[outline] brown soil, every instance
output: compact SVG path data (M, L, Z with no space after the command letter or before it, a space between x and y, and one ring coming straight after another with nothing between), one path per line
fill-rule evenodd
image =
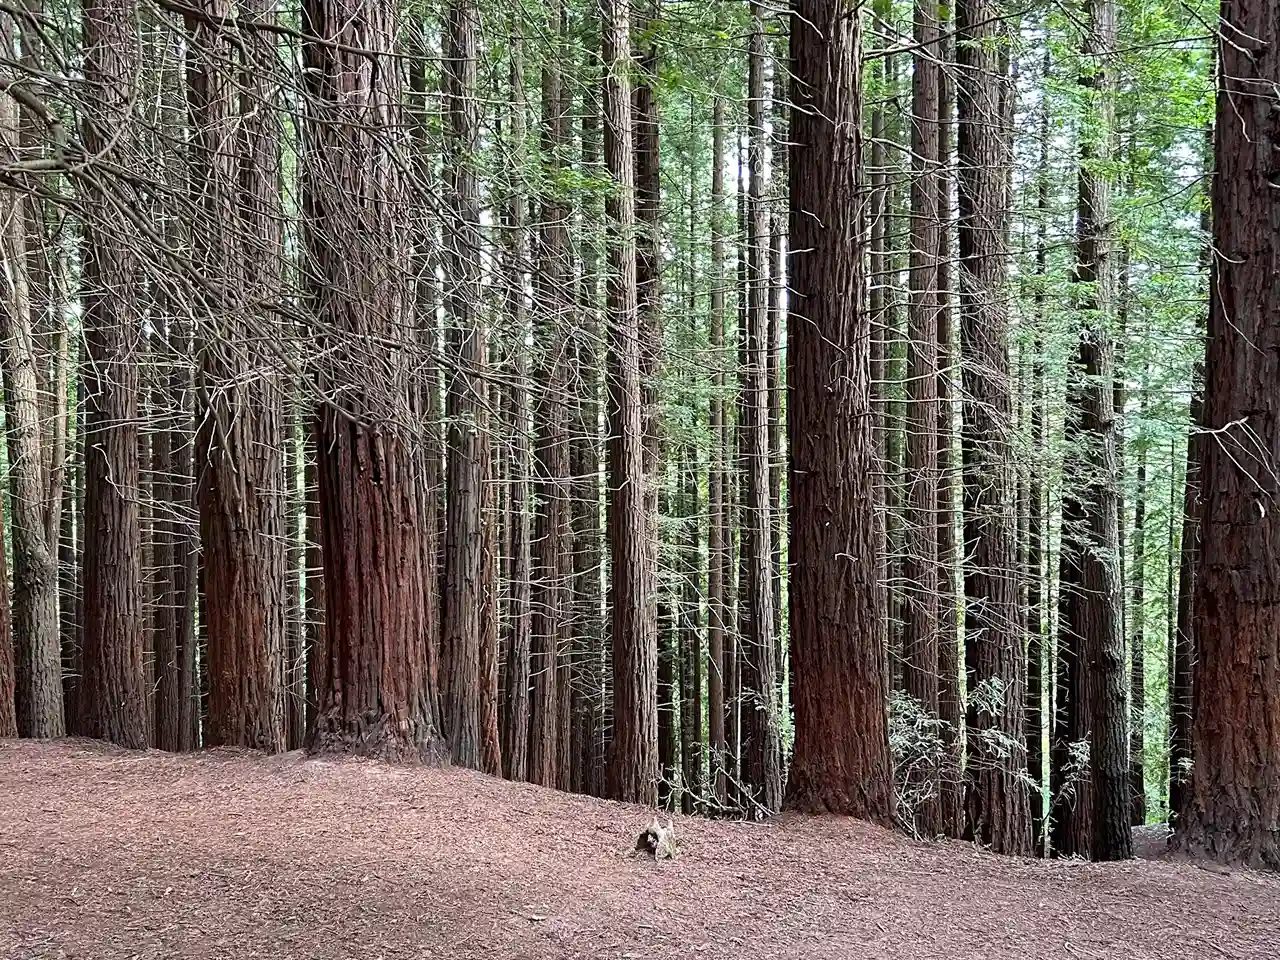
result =
M84 742L42 744L7 741L0 751L0 958L313 958L363 960L411 958L949 958L1170 958L1274 956L1280 940L1280 878L1149 860L1107 865L1004 860L958 843L925 845L853 821L784 817L764 825L680 820L680 859L657 863L628 856L646 811L452 770L406 769L361 762L323 762L295 754L271 758L222 750L195 756L119 752Z

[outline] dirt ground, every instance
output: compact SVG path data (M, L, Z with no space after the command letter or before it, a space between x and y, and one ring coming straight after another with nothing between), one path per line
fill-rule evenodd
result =
M396 768L372 763L317 761L295 754L271 758L221 751L194 756L118 752L82 741L50 744L0 742L0 958L246 958L352 960L415 958L976 958L1124 958L1275 957L1280 946L1280 878L1151 860L1109 865L1008 860L979 852L964 843L924 845L856 822L785 817L763 825L680 820L681 858L660 864L627 856L647 814L638 808L501 782L468 772ZM1160 839L1147 834L1140 847L1158 852Z

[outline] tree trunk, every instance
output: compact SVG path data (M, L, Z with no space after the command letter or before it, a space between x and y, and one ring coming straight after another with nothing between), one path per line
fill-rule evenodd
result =
M283 250L279 187L279 131L274 129L265 57L275 49L265 40L245 44L240 77L248 87L242 112L232 71L226 69L236 50L219 29L188 17L192 40L187 60L188 106L192 120L192 183L201 214L193 229L196 248L211 280L227 294L197 326L199 429L196 440L196 469L204 575L209 684L208 744L240 746L273 752L284 748L282 670L285 624L285 525L281 452L284 443L282 390L266 359L255 349L254 317L242 314L242 304L272 303L279 299ZM214 18L230 15L229 0L204 0L205 13ZM253 248L241 245L252 236Z
M798 0L793 10L791 40L792 91L789 236L791 249L787 360L790 554L791 699L795 713L795 750L787 785L786 805L794 810L852 815L888 825L893 814L893 783L887 732L884 612L878 584L880 542L873 487L847 480L871 475L876 457L869 380L870 315L847 308L863 301L865 236L859 205L861 22L835 0Z
M1081 144L1076 275L1082 319L1076 366L1068 384L1066 442L1073 452L1063 473L1070 478L1063 495L1059 619L1059 707L1055 737L1056 764L1054 847L1060 854L1081 854L1096 860L1124 859L1132 855L1125 699L1126 677L1118 600L1122 588L1118 568L1118 479L1112 353L1106 322L1091 319L1111 310L1109 197L1106 169L1110 156L1113 86L1108 59L1115 41L1114 11L1110 0L1089 0L1081 81L1099 120ZM1071 782L1072 752L1087 743L1088 757L1077 782Z
M320 387L327 392L317 412L319 523L324 557L327 655L316 723L307 740L311 752L343 752L387 758L441 760L448 750L440 739L428 627L439 611L430 607L424 576L422 509L412 472L414 457L400 425L411 415L411 381L404 350L386 344L412 337L412 300L405 263L404 184L389 147L398 124L399 74L393 70L374 70L371 58L359 51L375 51L384 63L395 47L394 7L385 0L304 0L302 32L327 41L304 40L302 50L312 114L303 128L302 199L305 247L315 275L307 292L322 329L337 330L342 342L318 342ZM359 287L366 296L354 301L342 292ZM362 338L359 352L350 347L354 337Z
M1145 577L1146 573L1145 532L1147 470L1147 450L1144 443L1140 448L1136 473L1136 498L1132 530L1133 550L1130 622L1131 627L1130 724L1130 786L1132 794L1131 822L1135 827L1146 824L1145 767L1145 660L1146 638L1145 611ZM1139 422L1145 421L1147 404L1144 392L1139 414Z
M747 324L743 340L745 360L742 370L742 422L739 432L744 449L743 568L747 578L742 615L744 786L755 792L752 800L768 811L780 810L782 799L782 765L778 693L776 675L772 570L772 523L770 517L769 410L768 381L768 216L765 183L764 25L762 4L752 0L748 92L748 163L749 167Z
M728 438L724 397L725 385L725 295L724 203L725 103L718 95L713 104L711 195L711 259L712 285L710 311L710 345L712 353L712 389L709 412L711 439L708 481L709 528L708 533L708 726L710 753L710 780L717 803L723 805L727 798L726 764L727 760L725 681L727 667L725 654L728 617L728 574L731 550L727 505L728 481L725 467L728 455Z
M582 208L584 239L581 244L580 333L575 339L575 366L577 378L577 427L571 450L573 475L578 479L573 511L575 634L580 640L574 700L577 723L575 737L578 748L577 767L581 780L573 788L597 797L603 794L605 686L607 682L607 665L601 609L602 579L600 512L599 363L599 253L594 237L602 218L602 211L594 200ZM582 172L588 176L600 176L599 100L590 83L583 88L582 131Z
M938 505L937 524L940 604L938 615L938 697L944 751L939 779L941 792L941 830L946 836L958 838L964 834L964 801L961 768L963 745L964 697L960 671L959 600L957 593L957 493L955 455L955 383L957 372L952 297L952 250L953 182L951 129L955 104L955 90L945 68L939 79L939 152L938 311ZM954 43L946 38L953 25L945 14L940 24L943 36L940 55L944 65L954 59Z
M693 814L696 804L705 794L703 766L702 717L702 658L700 621L702 588L699 527L698 472L696 451L691 444L685 447L682 469L682 525L680 561L683 593L680 601L681 695L682 752L681 765L683 787L682 804L684 813Z
M939 154L940 35L936 0L916 0L914 11L914 38L918 47L912 73L912 160L907 361L907 403L905 552L902 563L902 581L907 591L903 646L903 689L928 717L938 717L939 693L938 435L938 370ZM938 778L941 772L923 758L912 758L907 789L908 802L912 805L916 831L933 838L943 830Z
M1280 374L1275 359L1280 340L1273 281L1276 223L1272 195L1278 171L1273 151L1258 146L1275 142L1280 58L1276 23L1280 8L1273 0L1226 0L1221 11L1224 24L1241 43L1222 41L1215 129L1217 168L1213 184L1213 247L1203 409L1203 430L1214 440L1199 443L1200 535L1194 599L1193 659L1190 780L1175 822L1177 844L1184 850L1222 862L1280 871L1280 602L1280 576L1273 559L1280 540L1280 525L1272 508L1279 485L1273 469L1280 451L1280 416L1274 386Z
M539 348L536 381L539 385L534 413L537 438L534 465L537 510L534 534L532 609L533 629L531 736L529 780L552 788L560 784L561 699L571 696L562 681L561 646L566 639L566 573L571 560L569 536L569 497L568 408L565 401L568 379L569 343L567 332L573 308L567 292L571 272L567 237L568 209L553 189L541 198L541 224L535 286ZM555 38L555 51L542 68L543 121L541 147L549 181L554 183L563 167L563 154L568 132L567 103L561 71L566 14L563 3L556 2L548 28Z
M7 549L0 536L0 739L16 738L18 734L15 693L15 661L9 591ZM0 497L0 530L3 530L4 520L3 497Z
M511 169L517 177L506 204L506 301L513 359L507 405L511 434L510 475L505 526L509 545L510 570L505 650L502 754L505 777L522 782L528 778L530 706L530 669L531 617L529 588L531 567L529 505L530 450L527 351L522 348L527 334L526 273L527 244L525 230L527 203L519 173L525 156L526 108L523 81L524 59L519 25L514 23L510 40L509 97Z
M442 722L454 764L480 769L482 757L480 718L480 616L486 585L481 582L484 549L481 504L487 458L482 392L485 361L485 335L479 313L481 304L480 217L475 160L479 146L476 88L478 12L472 0L459 0L449 5L445 55L449 153L448 162L451 223L445 233L447 280L446 310L449 371L446 401L447 435L447 487L442 608L441 663Z
M635 224L635 185L629 72L629 10L621 0L601 0L605 158L615 188L609 199L608 357L609 485L607 518L611 560L610 596L614 673L614 721L609 763L609 793L614 799L651 804L656 800L657 758L657 636L652 614L652 588L647 541L650 528L645 495L641 338L637 314Z
M1010 41L1008 29L989 0L972 0L957 7L957 47L961 78L958 87L959 237L963 428L965 583L965 656L968 681L966 835L1003 854L1024 855L1031 851L1032 836L1023 751L1025 665L1017 587L1016 490L1012 443L1012 385L1007 343L1007 173L1008 154L1005 98L1012 95L1002 50Z
M116 211L91 193L82 199L90 211L83 228L82 300L86 359L81 377L86 409L86 454L84 570L84 663L79 691L79 733L129 748L144 749L149 741L143 668L142 583L138 463L139 341L142 330L137 299L142 288L139 266L127 239L119 238ZM140 58L135 35L136 5L129 0L86 0L84 7L84 72L89 98L84 127L84 146L91 155L125 153L133 82Z
M7 267L0 312L5 418L8 441L13 560L12 627L15 658L16 714L19 733L25 737L55 738L65 733L58 595L59 590L56 530L50 531L47 523L61 503L46 500L47 449L42 434L41 394L38 373L40 366L32 288L28 274L35 259L28 248L32 224L41 215L35 194L11 188L0 202L0 251ZM0 158L19 159L19 112L15 98L6 95L0 105ZM0 50L12 56L13 24L8 14L0 16Z

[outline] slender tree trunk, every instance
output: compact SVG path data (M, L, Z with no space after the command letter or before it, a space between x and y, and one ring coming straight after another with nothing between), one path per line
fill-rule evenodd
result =
M914 38L918 47L912 73L912 160L907 361L907 403L905 551L901 575L907 592L903 650L903 689L928 717L938 717L939 618L938 507L938 366L939 158L940 34L937 3L932 0L916 0L914 11ZM928 837L944 831L938 781L940 770L921 761L912 764L907 790L914 806L915 830Z
M954 86L944 66L939 79L939 212L938 295L938 466L939 470L937 526L939 573L938 699L944 749L939 779L941 792L941 830L946 836L959 838L964 830L964 800L961 773L964 699L960 670L959 602L958 593L957 494L955 454L955 381L958 375L952 297L952 226L953 206L952 129L955 101ZM944 65L954 60L954 43L946 38L953 26L945 15L940 24L943 35L940 55Z
M1131 631L1130 784L1132 795L1131 823L1137 827L1145 824L1147 818L1145 788L1145 714L1146 710L1145 681L1146 624L1145 601L1146 554L1145 547L1146 493L1148 459L1146 445L1140 445L1136 475L1136 498L1132 531L1133 552L1130 618ZM1144 422L1147 414L1147 400L1144 392L1139 413L1139 421Z
M301 47L312 114L303 128L302 199L305 246L315 277L306 293L321 325L362 340L360 352L321 341L316 352L328 358L318 371L321 388L329 392L316 414L319 514L325 573L327 660L316 725L307 737L310 751L435 761L448 755L439 733L428 626L439 611L430 607L424 578L422 508L412 473L414 457L400 426L411 413L411 385L403 350L380 344L412 337L412 296L405 264L404 184L391 151L399 119L399 73L373 69L371 58L358 51L374 51L386 63L396 36L393 5L383 0L304 0L302 31L327 41L304 40ZM354 301L343 294L357 279L371 295Z
M608 364L609 464L608 525L611 560L610 596L614 673L614 720L610 759L609 792L614 799L652 804L656 799L657 759L657 636L652 614L652 588L647 540L650 527L645 498L641 339L636 300L635 185L629 70L629 10L621 0L601 0L605 159L615 189L609 200Z
M482 753L480 710L481 607L487 586L481 580L484 547L481 505L487 459L482 393L485 361L485 335L481 318L480 215L475 160L479 145L478 112L476 90L478 12L472 0L458 0L448 6L446 48L446 95L449 130L449 200L453 208L444 246L449 275L446 302L450 371L446 401L447 433L447 472L441 660L442 721L454 764L479 769Z
M1082 318L1076 364L1082 373L1073 374L1068 386L1066 440L1073 454L1068 458L1063 506L1059 615L1059 713L1055 739L1059 787L1055 789L1054 848L1061 854L1082 854L1096 860L1124 859L1132 854L1125 703L1126 676L1118 599L1122 587L1118 567L1118 480L1112 346L1105 323L1090 319L1112 309L1107 172L1113 112L1113 84L1109 62L1116 32L1111 0L1089 0L1081 82L1096 109L1097 129L1089 132L1081 146L1076 274ZM1068 772L1073 745L1088 743L1088 760L1073 790Z
M304 522L304 505L298 494L298 482L300 478L299 413L297 404L290 397L286 424L285 465L286 553L285 601L286 617L284 663L286 750L296 750L302 748L306 733L306 710L304 628L301 592L304 555L300 535Z
M682 510L683 518L681 540L682 596L680 602L681 694L683 810L686 814L692 814L699 799L705 795L702 730L702 678L701 607L702 585L699 529L700 525L697 454L691 443L685 447L682 468Z
M141 276L134 252L116 228L119 216L92 193L82 199L91 210L84 225L82 280L86 361L80 378L85 391L86 421L84 588L84 666L79 693L79 733L129 748L144 749L149 741L143 669L142 579L139 506L138 422ZM126 153L133 82L140 58L135 35L136 5L129 0L86 0L84 7L84 73L88 95L83 143L91 155Z
M1028 479L1028 499L1029 503L1027 564L1028 574L1026 620L1028 643L1026 738L1028 774L1031 780L1030 806L1035 854L1044 854L1045 809L1044 788L1044 737L1051 714L1045 715L1044 704L1047 682L1053 675L1045 670L1048 663L1047 620L1048 591L1045 587L1044 576L1047 555L1046 530L1048 525L1044 484L1047 452L1046 378L1044 355L1047 323L1045 290L1048 280L1049 160L1049 107L1046 95L1041 105L1040 126L1040 151L1037 176L1037 216L1033 312L1034 334L1031 382L1030 441L1034 452ZM1049 48L1046 44L1042 76L1048 77L1051 65Z
M716 802L722 806L727 800L726 764L727 760L725 681L726 677L726 636L728 620L728 574L731 550L727 505L728 483L725 467L728 449L724 393L726 385L725 368L728 362L725 352L725 297L724 200L725 106L723 98L716 96L713 106L711 204L711 258L712 286L710 312L710 344L712 352L712 391L710 403L711 454L709 458L708 493L708 722L711 782Z
M63 697L61 641L58 614L58 557L56 549L56 527L50 532L48 521L56 518L58 502L46 500L47 448L43 435L36 322L40 307L29 275L36 258L29 249L33 222L38 224L39 204L34 194L10 188L0 200L0 253L6 265L0 312L0 365L3 369L5 420L8 442L13 554L12 635L15 646L16 715L19 732L25 737L58 738L66 732ZM0 158L19 159L21 118L17 100L7 94L0 103ZM8 14L0 15L0 52L13 57L13 24ZM22 29L23 47L30 43L31 30Z
M562 681L561 647L566 639L566 564L571 561L569 534L569 496L568 409L565 399L568 381L569 342L567 334L572 308L568 295L570 268L567 228L569 210L553 190L542 197L536 281L540 362L535 376L539 387L534 413L537 442L534 461L537 508L534 536L532 699L529 780L552 788L560 784L561 699L571 696ZM549 26L556 43L555 52L542 67L542 153L552 183L563 168L563 153L567 139L567 104L561 72L566 13L563 3L556 3Z
M2 536L0 539L0 739L16 738L18 734L15 693L15 654L10 606L7 552ZM0 497L0 530L3 530L4 520L3 497Z
M511 426L510 480L505 524L509 545L510 571L508 603L509 613L505 644L505 695L501 743L505 777L514 780L528 779L530 704L530 646L531 642L530 579L531 567L529 505L530 448L527 351L523 347L527 335L526 272L527 245L525 227L527 203L520 174L524 157L526 130L526 108L523 81L523 47L518 24L514 24L510 41L509 98L509 130L510 168L517 176L506 205L506 303L513 359L508 397L508 415Z
M1023 751L1025 664L1017 587L1016 490L1012 444L1012 385L1007 343L1007 172L1008 155L1005 98L1012 96L1003 49L1010 42L1009 29L990 0L973 0L957 7L958 95L959 231L962 381L964 386L962 445L964 484L965 599L965 648L968 695L966 718L968 737L966 834L1001 853L1023 855L1031 851L1032 836Z
M748 85L748 163L749 167L747 324L743 341L745 360L742 370L742 424L738 433L744 446L743 569L747 580L742 615L744 785L755 792L754 801L769 811L780 810L782 799L782 764L775 654L770 501L768 361L768 227L765 179L764 25L762 4L751 0L752 25Z
M786 805L795 810L846 814L889 824L893 810L893 783L887 732L884 609L878 585L880 541L873 488L847 479L870 476L876 455L868 380L871 316L847 307L863 302L865 231L860 215L861 95L861 22L835 0L796 0L791 25L792 92L789 237L791 251L787 358L790 552L791 699L795 713L795 751L788 779Z

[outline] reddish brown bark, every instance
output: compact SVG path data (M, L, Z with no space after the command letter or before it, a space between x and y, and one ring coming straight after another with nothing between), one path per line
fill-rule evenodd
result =
M1006 288L1008 207L1005 139L1013 134L1007 126L1003 99L1012 95L1002 49L1009 41L1008 29L989 0L961 3L957 12L957 56L962 69L958 89L959 235L962 380L964 385L963 431L965 576L968 760L966 833L999 852L1020 855L1030 851L1032 836L1023 750L1025 661L1017 588L1016 485L1012 455L1012 386L1007 344Z
M710 341L712 352L712 389L709 414L712 445L708 481L708 714L711 783L715 799L723 805L727 797L726 758L725 642L728 619L728 586L731 549L727 507L728 487L725 465L729 453L728 448L724 395L727 358L724 353L725 335L724 325L725 315L724 174L725 104L722 98L716 96L713 107L711 205L711 229L712 287L710 313Z
M388 344L412 339L411 292L405 265L404 187L394 151L400 99L398 70L374 69L374 59L358 51L375 51L384 64L395 47L394 8L387 0L305 0L302 31L327 42L305 41L302 46L311 114L303 128L302 201L309 302L323 329L339 331L336 342L321 339L319 354L333 357L321 368L320 387L331 392L317 412L319 519L324 561L327 650L316 724L308 738L309 750L435 761L444 758L428 637L430 621L439 615L429 604L424 575L422 509L409 440L401 431L411 412L412 390L405 353ZM360 351L350 348L352 337L361 337ZM352 288L365 291L359 299L346 295Z
M511 434L505 528L509 569L507 630L502 642L505 650L501 752L507 779L527 780L528 770L530 715L530 658L531 634L530 585L531 574L529 481L531 468L528 420L529 416L527 351L521 347L527 334L526 271L527 244L525 225L527 202L519 172L525 144L526 130L523 44L516 27L510 40L509 144L513 155L512 169L516 177L506 208L507 278L506 309L513 349L511 379L506 402Z
M118 214L91 191L83 198L91 213L83 227L82 280L86 358L81 379L86 409L83 675L78 689L79 733L130 748L146 748L149 738L143 668L142 583L138 462L139 344L141 328L138 304L141 276L129 239L117 233ZM89 98L83 135L86 150L95 155L104 150L126 148L132 88L139 57L135 32L135 5L127 0L85 0L84 70Z
M642 347L637 311L635 225L635 187L630 84L628 75L630 14L622 0L601 0L605 161L615 188L607 204L609 265L608 288L609 341L606 379L609 423L608 468L609 485L607 521L611 560L609 603L612 613L614 723L609 760L609 794L616 799L647 804L656 801L657 759L657 639L654 618L648 539L650 526L645 497L643 397L641 383Z
M192 40L187 59L188 102L192 123L192 178L201 212L192 232L206 272L226 296L198 328L198 423L196 465L204 580L209 686L207 743L276 751L284 748L282 672L285 621L282 391L265 358L255 353L248 305L278 300L283 247L279 210L279 130L273 129L265 67L270 45L251 42L243 47L241 78L249 84L251 112L243 115L236 100L235 74L226 67L235 49L221 30L189 19ZM204 0L204 11L213 18L228 16L232 8L228 0Z
M451 220L445 234L447 278L446 315L449 376L446 400L447 436L447 481L442 608L441 676L442 720L454 764L479 769L482 761L482 733L480 722L481 609L490 586L481 579L485 546L481 506L488 456L484 417L485 331L480 315L480 214L475 163L479 142L476 90L478 10L470 0L459 0L448 7L446 41L446 101L449 130L448 183Z
M797 0L793 9L791 43L792 92L789 233L791 254L787 357L790 551L791 697L795 713L795 751L788 779L786 805L792 809L853 815L888 824L893 816L892 774L887 735L884 619L877 581L881 550L873 486L847 481L872 475L875 453L869 378L870 316L847 306L863 302L865 238L859 203L861 22L835 0Z
M534 460L535 493L537 502L533 540L532 637L532 664L533 688L530 725L529 780L548 786L558 786L561 775L561 700L571 695L562 682L561 645L567 639L565 625L567 603L566 574L571 562L569 535L569 472L567 388L569 344L566 334L571 306L568 293L569 271L567 226L568 208L553 190L541 200L541 225L535 287L539 352L535 376L538 387L533 418L537 435ZM554 10L549 28L557 39L557 52L545 63L542 73L543 121L541 143L552 183L563 166L562 153L567 136L567 106L561 74L560 45L565 25L565 6L560 2Z
M1280 573L1274 560L1280 543L1280 519L1273 508L1280 485L1274 467L1280 460L1280 407L1274 386L1280 378L1280 338L1274 277L1278 220L1273 196L1280 169L1274 151L1258 147L1276 142L1280 73L1277 24L1280 8L1274 0L1227 0L1222 4L1223 33L1215 130L1217 167L1213 185L1213 248L1200 467L1201 515L1198 567L1195 579L1191 782L1175 825L1181 849L1224 862L1280 871L1280 599Z

